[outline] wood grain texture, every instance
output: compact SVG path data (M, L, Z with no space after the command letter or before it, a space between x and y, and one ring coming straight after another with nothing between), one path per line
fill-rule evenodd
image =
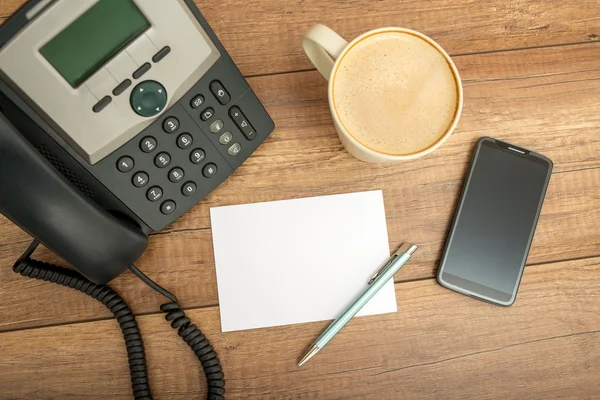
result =
M456 61L465 82L465 110L457 131L443 147L424 159L396 164L376 165L358 162L343 150L333 128L326 99L326 84L315 71L250 79L252 85L279 127L269 140L231 177L204 201L161 233L152 236L149 251L136 263L146 272L176 293L186 307L213 305L218 303L208 208L216 206L377 189L383 188L391 249L407 239L423 246L409 267L396 277L397 282L434 276L476 138L486 135L497 137L540 152L554 160L555 169L529 259L530 264L600 255L600 161L600 104L597 99L600 88L600 44L589 44L456 57ZM0 268L0 297L6 299L0 306L0 330L85 320L109 316L100 307L79 303L73 295L38 283L27 282L6 268ZM0 215L0 265L10 266L26 246L29 237ZM113 283L140 313L154 312L154 308L147 299L155 296L128 273ZM37 302L24 300L51 298L53 313L40 309ZM40 252L39 258L45 261L60 262L46 252ZM23 314L15 315L15 308Z
M516 399L596 399L600 389L600 272L600 257L533 267L526 270L517 303L511 308L492 306L443 289L432 280L395 284L399 312L385 315L357 318L324 350L303 368L296 367L297 358L325 326L326 322L221 334L219 330L218 308L214 307L188 312L210 338L224 365L228 388L228 399L295 399ZM52 327L0 334L0 399L36 398L45 399L80 398L92 399L129 398L125 351L115 322L111 320ZM166 399L202 398L204 387L197 364L191 353L158 314L138 318L145 338L155 398Z
M424 2L416 0L407 0L400 2L393 0L329 0L326 7L321 0L293 0L287 1L267 0L230 0L225 3L218 1L197 1L203 13L245 75L252 75L291 71L312 68L301 49L301 38L310 25L319 22L331 26L347 39L351 39L368 30L385 26L401 26L421 31L436 40L452 55L495 50L570 43L595 41L600 39L600 9L596 0L573 0L557 1L535 0L498 0L488 1L466 0L435 0ZM3 0L0 4L0 16L9 16L24 0Z

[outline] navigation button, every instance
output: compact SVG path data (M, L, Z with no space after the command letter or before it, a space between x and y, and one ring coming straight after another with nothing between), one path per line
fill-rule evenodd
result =
M130 98L130 103L133 110L139 115L145 117L152 117L160 113L166 107L168 96L165 88L159 83L155 81L144 81L136 86L132 91Z

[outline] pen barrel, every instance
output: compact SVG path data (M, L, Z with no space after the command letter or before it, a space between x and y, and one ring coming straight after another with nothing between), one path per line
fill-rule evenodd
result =
M335 320L328 327L319 337L315 342L315 345L322 348L353 318L379 291L395 274L411 257L409 254L401 253L381 273L355 301Z

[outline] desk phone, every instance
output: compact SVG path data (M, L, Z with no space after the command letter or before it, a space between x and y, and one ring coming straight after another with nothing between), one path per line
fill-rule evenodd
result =
M198 327L185 314L174 295L151 280L133 264L148 248L148 232L164 228L200 201L237 169L274 130L273 122L192 0L30 0L0 27L0 212L35 238L12 270L26 277L55 283L81 291L105 305L117 319L125 340L134 399L151 400L143 339L134 315L123 299L106 284L127 269L156 291L171 301L161 307L166 319L197 356L207 380L207 399L222 400L225 392L224 374L216 353ZM40 242L77 270L69 270L30 258Z
M29 2L4 24L0 33L0 107L25 138L73 184L103 208L125 215L140 225L145 232L161 229L183 214L210 193L250 156L275 128L273 122L216 36L191 0L39 0Z

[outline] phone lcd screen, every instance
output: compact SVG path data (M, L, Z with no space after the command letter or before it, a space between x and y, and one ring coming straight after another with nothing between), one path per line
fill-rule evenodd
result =
M504 305L510 305L514 301L550 176L552 165L550 160L540 155L485 137L479 142L454 225L450 234L438 276L441 284L467 294Z
M150 26L149 22L132 0L100 0L70 25L41 48L40 52L73 87L77 87L130 42Z

